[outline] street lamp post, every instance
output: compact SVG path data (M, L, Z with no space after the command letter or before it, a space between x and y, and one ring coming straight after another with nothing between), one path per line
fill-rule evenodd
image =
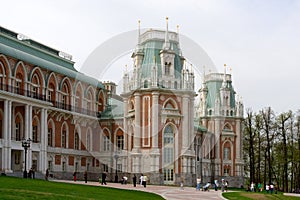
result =
M27 161L26 163L27 157L27 151L29 147L30 149L30 144L31 140L30 138L26 140L27 139L23 138L22 143L22 147L24 148L25 152L25 159L24 168L23 177L26 178L27 178L27 163L26 165Z
M117 168L117 163L119 156L117 151L114 156L114 157L116 161L115 175L115 183L118 183L118 179Z

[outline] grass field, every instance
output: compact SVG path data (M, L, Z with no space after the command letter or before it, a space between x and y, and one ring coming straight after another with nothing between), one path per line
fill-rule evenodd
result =
M300 199L299 197L295 197L287 196L283 195L283 193L273 194L267 194L264 192L259 193L257 192L251 192L239 191L235 191L233 192L228 192L222 193L223 197L224 197L230 200L254 200L252 199L259 200L298 200Z
M20 199L51 199L55 200L60 199L107 199L111 200L120 199L125 200L129 199L148 200L159 200L164 199L158 195L150 193L140 191L126 190L116 189L105 187L100 187L83 185L60 183L55 182L33 179L28 179L0 176L0 199L9 199L13 200Z

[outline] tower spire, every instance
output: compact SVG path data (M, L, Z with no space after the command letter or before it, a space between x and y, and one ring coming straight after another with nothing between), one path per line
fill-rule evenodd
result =
M226 86L226 64L224 64L224 73L222 87L225 88Z
M140 34L141 36L140 31L140 20L138 20L138 45L140 45Z
M170 48L169 36L168 29L168 17L166 17L166 27L165 38L165 42L163 48L167 50Z

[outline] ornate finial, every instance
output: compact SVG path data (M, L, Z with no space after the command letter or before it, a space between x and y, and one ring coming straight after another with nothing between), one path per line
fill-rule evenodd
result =
M138 44L140 44L140 20L138 20Z
M125 66L125 71L127 74L128 68L127 63Z
M168 17L166 17L166 28L165 37L165 41L163 47L163 49L170 49L169 35L167 34L169 34L168 31Z
M138 26L139 36L140 34L140 25L141 21L139 19L138 22Z
M229 70L230 70L230 74L232 74L232 67L230 67Z
M179 33L179 25L176 26L177 32L178 35Z

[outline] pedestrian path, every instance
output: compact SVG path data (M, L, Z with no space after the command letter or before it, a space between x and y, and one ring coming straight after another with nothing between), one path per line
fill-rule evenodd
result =
M154 193L159 195L168 200L200 200L198 199L213 200L224 199L221 194L222 193L219 189L218 191L211 190L207 192L201 191L196 191L196 189L191 187L186 187L182 190L180 187L170 186L146 185L148 186L145 188L140 185L136 185L138 186L134 188L132 184L123 185L118 183L109 183L106 185L102 185L97 182L89 182L85 183L84 181L76 181L76 182L68 180L53 180L53 181L70 183L75 184L81 184L97 186L102 187L109 187L122 189L135 190L144 191Z

